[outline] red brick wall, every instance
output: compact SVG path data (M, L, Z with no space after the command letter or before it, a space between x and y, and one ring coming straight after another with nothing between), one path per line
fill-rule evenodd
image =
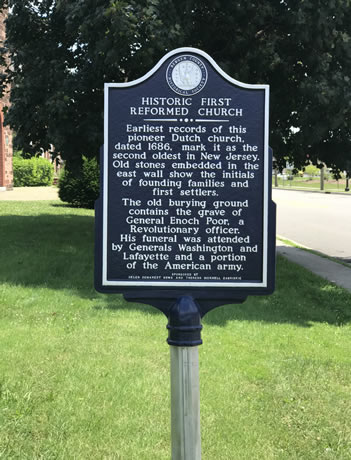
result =
M12 159L13 155L12 142L12 133L8 126L3 126L3 107L9 105L10 92L8 88L4 96L0 101L0 187L10 189L13 187L13 174ZM0 46L4 46L3 45L5 38L5 26L4 21L6 18L6 14L0 13Z

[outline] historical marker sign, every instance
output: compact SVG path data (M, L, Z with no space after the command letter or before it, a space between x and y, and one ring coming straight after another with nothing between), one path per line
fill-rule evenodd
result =
M124 83L106 83L105 88L105 137L102 155L102 192L97 206L96 273L96 288L104 292L122 292L141 289L190 291L209 290L227 293L232 296L271 292L274 286L275 208L271 200L271 155L268 142L268 125L269 87L265 85L251 85L238 82L224 73L207 53L191 48L181 48L169 53L145 76L135 81Z

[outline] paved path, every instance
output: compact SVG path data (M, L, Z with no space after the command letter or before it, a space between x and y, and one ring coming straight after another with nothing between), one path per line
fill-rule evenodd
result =
M10 191L0 191L0 200L21 201L51 200L58 200L58 187L17 187Z
M351 268L345 266L337 262L334 262L329 259L313 254L305 250L289 246L277 240L277 253L282 255L289 260L306 268L317 275L344 288L351 293Z
M329 256L339 258L345 261L351 260L351 195L341 194L334 194L314 193L302 191L279 190L273 189L273 199L277 205L277 234L323 253Z
M307 246L327 255L346 260L351 260L351 196L345 195L312 193L304 191L275 190L273 192L273 199L277 204L277 233L284 238L292 240L303 246ZM303 266L321 277L342 287L351 292L351 264L350 268L341 264L319 256L305 250L289 246L277 240L277 252L293 262Z

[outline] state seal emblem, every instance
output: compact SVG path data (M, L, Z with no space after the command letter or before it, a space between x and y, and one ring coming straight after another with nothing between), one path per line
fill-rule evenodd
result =
M168 84L172 90L178 94L188 96L194 95L202 90L206 84L207 80L207 70L203 62L198 57L191 55L181 55L172 60L167 69L166 73L166 77Z

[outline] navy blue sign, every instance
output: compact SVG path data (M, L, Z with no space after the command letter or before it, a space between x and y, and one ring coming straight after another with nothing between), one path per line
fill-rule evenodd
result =
M182 48L168 53L147 75L133 82L105 84L105 140L101 159L102 187L100 199L97 204L96 277L96 289L105 292L124 292L128 290L208 291L247 294L272 292L274 283L275 221L275 209L271 199L271 154L268 144L268 119L269 87L265 85L250 85L241 83L227 76L205 52L190 48Z

